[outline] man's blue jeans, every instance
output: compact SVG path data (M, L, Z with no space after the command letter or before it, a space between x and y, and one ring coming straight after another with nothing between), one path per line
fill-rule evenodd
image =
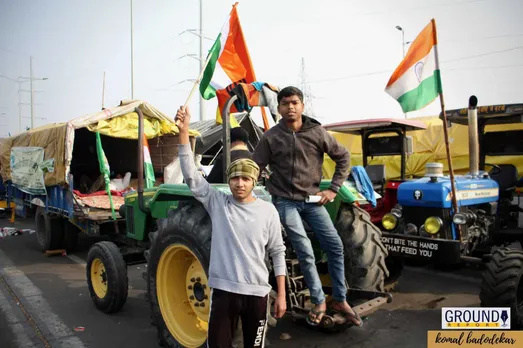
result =
M311 228L320 244L320 247L327 253L328 259L328 269L332 281L333 291L333 300L340 302L345 301L347 290L345 284L344 259L343 246L341 239L331 220L326 208L315 203L306 203L302 201L296 201L290 200L280 197L273 197L273 203L278 211L283 226L297 254L300 266L303 273L306 284L310 291L312 304L320 304L325 301L325 297L315 263L315 259L312 244L307 235L301 217L305 220Z

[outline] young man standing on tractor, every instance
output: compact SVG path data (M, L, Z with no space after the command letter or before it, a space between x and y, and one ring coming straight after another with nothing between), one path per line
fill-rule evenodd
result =
M247 131L240 127L235 127L230 130L230 138L231 144L230 155L230 161L233 162L240 158L252 158L252 154L249 150L247 146L249 139L249 135ZM213 167L206 180L210 183L225 183L223 172L223 153L216 160Z
M313 248L302 221L302 217L315 233L322 249L327 253L329 274L332 280L333 294L332 310L344 316L358 326L362 325L361 317L349 306L346 300L347 289L345 283L343 244L324 205L334 200L338 191L347 177L350 164L350 153L315 120L302 114L304 109L303 94L297 87L287 87L278 92L278 110L282 117L278 124L267 131L253 153L253 159L262 170L269 165L271 173L267 182L267 186L287 234L296 252L305 281L310 291L312 303L316 306L309 312L307 319L308 324L315 326L319 325L327 309L321 281L316 266ZM330 188L324 191L319 191L319 186L322 176L322 167L325 152L337 163ZM306 199L311 195L320 196L319 203L307 203Z
M232 195L226 194L212 187L197 171L189 143L189 129L190 115L189 110L182 107L177 111L176 120L180 133L179 157L184 178L196 199L200 201L208 212L212 222L211 258L209 268L209 285L212 289L208 331L208 347L231 347L233 334L238 317L241 317L244 342L245 347L263 347L267 322L267 311L268 295L271 289L265 258L267 251L272 258L278 290L274 305L276 318L281 318L286 310L285 279L286 270L285 259L285 250L278 213L272 204L256 198L252 192L259 175L259 168L251 159L241 158L231 163L227 170L227 179Z

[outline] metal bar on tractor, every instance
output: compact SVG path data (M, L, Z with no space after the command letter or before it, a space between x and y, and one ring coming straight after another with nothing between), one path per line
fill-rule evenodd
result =
M144 117L142 111L138 106L134 109L138 116L138 154L138 166L137 170L138 182L137 192L139 204L139 208L145 213L148 213L148 211L144 204L143 191L144 193L144 152L143 148L144 144Z
M227 169L230 164L230 130L229 132L230 126L230 110L234 102L238 99L238 95L233 95L226 103L222 111L222 120L223 142L223 153L224 159L223 164L224 178L227 179Z
M401 152L401 180L404 181L406 180L406 127L404 127L398 131L398 135L400 136L401 140L401 145L402 149Z

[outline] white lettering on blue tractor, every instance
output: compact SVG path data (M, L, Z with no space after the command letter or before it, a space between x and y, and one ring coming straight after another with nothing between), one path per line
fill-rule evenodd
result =
M433 257L433 251L438 251L439 245L436 243L428 241L422 241L399 238L394 237L382 236L381 239L388 251L399 253L406 255L419 256L429 258Z

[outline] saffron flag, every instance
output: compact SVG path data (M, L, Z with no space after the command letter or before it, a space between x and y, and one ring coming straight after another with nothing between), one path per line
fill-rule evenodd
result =
M424 28L412 43L405 57L396 69L390 78L385 89L387 93L397 100L405 113L421 109L433 102L442 91L442 87L437 50L437 35L435 22L433 18L430 23Z
M143 135L144 139L144 149L143 147L144 155L144 161L145 183L145 188L150 188L154 187L155 181L155 177L154 170L152 162L148 143L146 135L145 134Z

